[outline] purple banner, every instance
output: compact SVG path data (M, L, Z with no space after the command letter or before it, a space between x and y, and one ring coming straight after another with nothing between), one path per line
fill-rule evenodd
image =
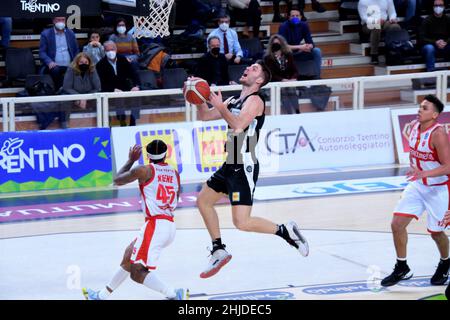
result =
M105 199L70 202L51 203L21 206L0 207L0 223L4 223L44 219L52 219L69 217L90 216L105 214L110 214L141 211L141 200L137 197L131 197L129 198ZM196 207L197 192L181 193L178 207ZM228 203L227 197L219 202L222 203Z

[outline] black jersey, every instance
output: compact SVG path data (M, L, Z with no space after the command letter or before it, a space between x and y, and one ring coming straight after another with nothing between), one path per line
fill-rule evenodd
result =
M246 100L251 96L256 95L260 97L263 102L264 107L263 114L256 117L241 133L235 133L233 129L228 126L227 140L225 146L225 150L227 154L226 164L244 164L245 160L245 155L251 155L252 160L255 164L257 162L256 153L256 148L259 138L260 131L264 123L265 117L265 101L259 92L255 92L241 99L233 97L228 105L228 110L235 115L239 115Z

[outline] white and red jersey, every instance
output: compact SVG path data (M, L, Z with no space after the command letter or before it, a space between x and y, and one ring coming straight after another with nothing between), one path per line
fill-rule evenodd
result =
M421 170L425 171L434 169L441 166L436 149L432 148L431 143L431 139L432 133L438 128L442 126L438 122L431 127L424 131L420 131L420 122L416 121L412 126L411 133L409 137L409 141L411 165L416 167ZM430 186L439 185L444 185L449 181L449 177L446 175L441 176L424 178L418 181L424 185Z
M177 197L180 187L180 180L178 172L172 167L166 163L159 163L157 164L151 163L147 166L152 172L152 178L145 183L139 185L141 193L142 209L147 219L148 218L159 216L166 216L171 219L174 217L174 211L177 206L178 201Z

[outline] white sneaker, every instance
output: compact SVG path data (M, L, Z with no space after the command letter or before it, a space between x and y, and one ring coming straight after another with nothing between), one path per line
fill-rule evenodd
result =
M301 234L299 229L297 225L294 221L289 221L289 222L285 224L287 230L292 241L294 242L290 244L295 247L300 253L304 257L308 256L309 252L309 246L307 241L305 237Z
M189 289L181 288L179 288L175 290L176 294L176 296L174 300L189 300L190 296Z
M207 267L200 275L201 278L208 278L214 275L224 266L231 260L232 256L224 249L218 249L213 253L211 254L211 258Z
M101 300L99 296L99 291L95 291L89 288L82 288L82 292L86 300Z

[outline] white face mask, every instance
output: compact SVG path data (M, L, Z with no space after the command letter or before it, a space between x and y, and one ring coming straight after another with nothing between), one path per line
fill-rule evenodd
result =
M65 27L65 23L63 22L59 22L55 23L55 25L56 29L61 30L63 30Z
M436 7L434 7L434 12L438 15L442 14L444 10L444 7L440 6Z
M117 52L115 51L108 51L107 50L106 55L110 60L114 60L116 57Z
M118 28L116 29L119 34L124 34L126 31L126 27L122 26L118 26L120 27L116 27Z
M223 30L221 31L226 32L228 30L229 26L229 24L227 23L221 23L219 26L220 30Z

